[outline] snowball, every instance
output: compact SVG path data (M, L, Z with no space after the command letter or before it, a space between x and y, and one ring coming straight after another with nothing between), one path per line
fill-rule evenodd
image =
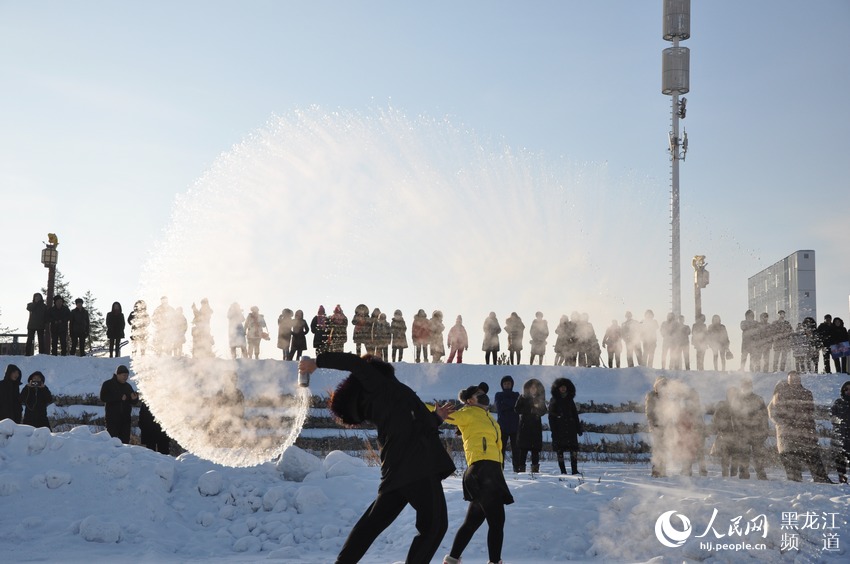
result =
M285 497L287 489L281 486L277 486L269 489L263 496L262 501L264 510L269 511L273 509L277 511L285 510L286 506L286 502ZM282 508L278 508L279 502L282 502Z
M17 429L17 424L13 420L9 419L3 419L0 423L0 436L7 437L13 436Z
M233 546L233 550L237 552L258 552L261 550L262 544L258 538L249 535L238 539Z
M34 430L33 434L30 437L28 445L28 453L31 455L41 453L47 446L50 440L51 434L48 428L39 428Z
M222 491L224 484L223 477L221 473L215 470L210 470L198 478L198 489L201 495L206 496L213 496L217 495Z
M285 480L301 482L309 473L322 469L322 463L319 458L295 446L289 446L283 453L276 466L278 471L283 474Z
M89 542L112 543L116 543L120 541L121 528L117 523L102 521L97 516L92 515L83 519L80 523L79 528L80 536L85 540Z
M67 484L70 484L72 480L71 474L55 470L48 470L45 474L46 484L49 489L56 489Z
M302 486L296 491L294 502L294 506L299 514L316 510L322 508L329 502L328 498L320 488L313 486Z
M351 456L339 450L329 452L323 462L324 470L330 470L335 465L341 462L347 462L349 465L363 467L368 466L363 460Z

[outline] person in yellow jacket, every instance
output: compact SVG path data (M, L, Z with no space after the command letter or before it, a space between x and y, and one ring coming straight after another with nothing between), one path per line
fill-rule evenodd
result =
M488 384L482 382L476 386L471 386L459 392L459 399L465 406L446 417L445 423L457 426L463 438L464 452L468 466L463 477L464 499L470 502L465 520L457 532L449 554L444 559L444 564L458 564L462 553L479 527L487 520L488 526L487 542L490 563L500 563L504 534L505 512L504 506L513 503L513 498L505 481L502 466L502 442L500 426L489 412Z

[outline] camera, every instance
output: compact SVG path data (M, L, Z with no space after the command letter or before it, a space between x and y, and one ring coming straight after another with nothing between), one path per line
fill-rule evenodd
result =
M39 384L39 383L35 381L31 381L30 383L29 381L29 386L33 387L37 387Z

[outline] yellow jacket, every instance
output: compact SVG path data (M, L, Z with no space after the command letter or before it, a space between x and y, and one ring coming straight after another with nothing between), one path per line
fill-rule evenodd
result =
M490 460L502 463L502 440L500 428L495 418L483 407L468 405L446 417L445 423L457 426L462 435L465 456L468 466L480 460Z

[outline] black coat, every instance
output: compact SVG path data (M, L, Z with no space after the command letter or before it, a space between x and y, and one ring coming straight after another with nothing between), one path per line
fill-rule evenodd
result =
M440 440L439 429L441 419L425 405L413 390L396 379L390 365L379 361L369 362L355 355L347 353L325 353L318 355L316 362L318 367L352 372L349 378L362 388L356 402L367 420L377 427L382 476L379 492L391 491L436 474L441 480L455 472L455 466Z
M20 393L21 402L26 409L23 418L23 424L30 425L37 428L42 427L50 429L47 413L48 406L54 402L53 397L48 387L35 387L27 385L23 387Z
M26 305L29 312L29 316L27 326L27 330L40 330L45 329L47 308L46 304L42 301L34 301Z
M837 451L845 456L850 455L850 402L843 392L850 387L850 380L842 385L840 398L836 399L831 408L832 436L831 444Z
M52 335L67 331L70 318L70 310L65 304L60 307L48 307L46 314L46 320L50 326Z
M518 445L519 449L542 450L542 417L547 411L545 399L545 391L540 383L536 382L540 389L533 393L529 381L523 385L523 394L519 396L515 405L515 410L519 415Z
M16 365L11 364L7 366L4 378L0 383L0 420L7 419L11 419L16 423L20 424L22 420L22 406L20 398L20 387L22 383L20 377L16 380L12 380L11 376L12 372L17 371L20 375L20 371Z
M129 382L121 383L115 374L111 379L105 381L102 385L100 396L101 401L105 404L105 417L107 430L112 437L117 437L126 444L130 441L132 406L137 404L138 400L131 397L135 392Z
M292 320L292 338L290 348L290 350L296 351L303 351L307 349L306 334L310 332L306 322L303 318L297 318L297 317Z
M89 335L90 327L90 321L88 312L84 308L75 308L70 311L69 325L70 335L73 337L86 337Z
M110 311L106 315L105 321L106 325L106 333L108 339L123 339L125 336L125 318L123 313Z
M317 352L326 350L328 346L328 337L330 333L330 322L327 317L321 318L318 315L313 317L310 325L310 329L313 334L313 347Z
M550 400L548 409L550 430L552 434L552 450L557 451L575 451L579 449L578 437L583 431L574 400L575 390L574 386L567 385L568 392L566 396L562 396L559 391L563 378L559 378L552 384L552 396Z
M519 397L519 393L512 390L503 390L496 393L494 399L494 405L497 415L497 419L503 435L509 435L517 433L519 425L519 416L515 410L516 403Z

